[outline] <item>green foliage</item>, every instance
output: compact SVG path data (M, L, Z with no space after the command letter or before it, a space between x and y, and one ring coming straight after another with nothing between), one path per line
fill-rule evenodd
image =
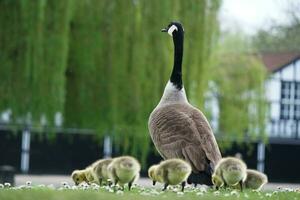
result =
M0 74L1 72L0 93L1 97L0 106L1 110L11 108L15 118L21 118L23 122L26 116L30 113L35 122L39 122L40 116L44 115L48 116L48 120L51 122L55 113L63 109L65 96L65 78L64 73L66 66L68 46L68 40L70 16L70 3L68 0L64 1L47 1L43 0L39 1L32 1L28 0L20 1L8 1L2 0L0 3L0 47L1 51L0 60Z
M225 33L223 39L214 55L213 70L214 74L212 79L216 90L215 94L218 99L220 108L219 125L219 132L220 136L232 138L236 141L241 141L247 137L254 139L262 139L265 135L265 128L266 106L264 95L264 83L266 76L266 72L265 68L257 56L251 52L253 51L250 43L248 43L246 38L240 34ZM224 143L225 146L229 143Z
M179 195L174 192L170 190L160 194L160 190L147 188L143 190L139 190L135 188L131 191L127 191L127 187L122 195L106 191L84 190L63 190L59 191L55 190L34 188L34 189L21 190L3 189L0 193L0 198L7 200L16 200L20 199L25 200L37 199L54 200L58 199L67 200L87 199L92 200L102 199L119 200L129 200L133 199L140 200L151 200L156 199L158 200L163 199L167 200L176 199L187 199L196 200L200 199L205 200L212 200L216 199L223 200L246 199L252 200L263 199L275 200L280 199L300 199L300 192L259 192L253 191L235 192L221 190L219 193L214 193L214 191L210 190L206 193L201 192L199 188L192 191L193 190L188 191L181 195ZM156 191L156 193L152 192Z
M285 13L288 23L284 24L280 24L274 23L269 28L263 28L254 36L253 41L254 44L257 49L262 52L272 52L295 51L300 52L300 16L299 12L300 6L300 1L287 1L287 9Z
M170 74L173 63L173 48L172 39L159 31L171 21L178 20L184 24L186 36L183 69L185 87L191 101L195 105L201 108L204 101L203 94L206 88L208 77L208 60L211 50L211 45L216 41L218 26L217 15L220 5L220 0L192 0L188 1L158 0L64 0L46 0L34 1L28 0L16 1L0 0L0 71L1 75L0 84L0 110L11 108L15 119L30 116L34 125L39 125L41 116L46 116L49 125L53 126L54 113L59 112L63 113L65 127L87 128L96 130L100 137L109 134L114 138L114 145L119 147L125 153L136 155L144 161L149 148L150 140L147 128L147 123L150 113L159 101Z

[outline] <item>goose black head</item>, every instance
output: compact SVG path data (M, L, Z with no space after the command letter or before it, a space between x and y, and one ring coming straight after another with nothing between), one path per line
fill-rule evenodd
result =
M161 31L163 32L167 32L170 36L175 37L178 35L182 35L184 33L184 29L181 23L179 22L171 22L167 27L162 29Z

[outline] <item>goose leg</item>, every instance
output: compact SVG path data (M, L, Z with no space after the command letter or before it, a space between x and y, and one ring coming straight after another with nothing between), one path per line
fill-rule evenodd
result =
M241 190L242 192L243 190L243 183L242 179L239 183Z
M169 184L167 182L166 184L165 182L164 187L162 191L165 191L167 188Z
M182 190L180 191L184 192L184 190L186 183L184 180L181 184L182 188Z
M128 190L130 191L132 186L132 182L129 182L128 185Z
M130 191L133 183L136 178L136 175L128 184L129 191Z
M168 178L168 171L166 170L163 171L163 175L165 182L165 183L164 187L162 191L165 191L167 188L169 184L168 181L169 183Z
M153 187L156 183L157 182L153 180L153 181L152 185L153 183Z
M108 181L108 186L111 187L113 183L112 181Z

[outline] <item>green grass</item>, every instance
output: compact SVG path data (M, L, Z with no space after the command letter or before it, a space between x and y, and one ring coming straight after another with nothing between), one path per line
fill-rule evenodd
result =
M200 190L189 189L183 194L175 192L171 190L164 192L159 191L161 190L149 189L143 189L135 188L131 191L126 190L121 194L110 192L103 189L97 190L87 189L89 190L61 190L45 189L36 188L32 189L24 189L20 190L8 189L0 189L0 200L68 200L85 200L83 199L92 200L105 200L109 199L114 200L150 200L154 199L156 200L160 199L165 200L184 199L194 200L223 200L246 199L252 200L257 199L280 200L295 200L300 199L300 193L296 192L254 192L250 191L238 192L227 191L220 191L218 195L215 194L215 191L211 191L205 192L201 195L199 195Z

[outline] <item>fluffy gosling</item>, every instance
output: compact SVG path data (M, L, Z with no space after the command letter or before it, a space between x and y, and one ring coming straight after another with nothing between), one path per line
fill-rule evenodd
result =
M94 175L97 179L98 184L101 186L103 182L108 183L109 176L108 171L108 166L112 161L114 159L102 159L100 160L99 160L93 164L93 171Z
M85 175L85 176L87 180L87 182L88 184L95 183L99 184L99 180L97 176L94 172L93 167L93 165L88 166L84 171Z
M156 180L158 182L164 183L164 186L163 191L167 189L168 185L177 185L181 183L182 189L181 189L183 193L184 189L184 186L185 188L187 178L188 178L191 173L192 170L190 165L185 161L180 159L167 159L169 160L162 161L159 165L155 165L149 168L149 169L148 173L150 178L153 180L153 184L155 184Z
M235 186L239 183L241 190L243 190L243 183L245 180L247 176L247 171L246 173L247 168L246 164L241 160L237 158L232 157L228 157L226 158L222 158L217 164L215 168L215 170L212 176L212 181L216 188L217 189L221 188L219 187Z
M155 174L154 175L155 171L159 165L152 165L148 170L148 176L153 182L153 187L156 183Z
M112 180L114 185L115 185L119 184L124 190L124 185L127 184L130 191L133 182L137 179L139 178L139 173L141 168L139 162L134 158L130 156L122 156L120 157L114 158L112 162L108 165L108 175L111 180Z
M264 185L268 182L268 180L267 176L263 173L260 172L256 170L248 169L247 172L247 177L244 183L245 188L247 188L256 190L260 190L263 186Z
M78 185L83 182L88 182L86 175L86 171L85 169L83 170L74 170L71 175L72 180L74 181L75 185Z

